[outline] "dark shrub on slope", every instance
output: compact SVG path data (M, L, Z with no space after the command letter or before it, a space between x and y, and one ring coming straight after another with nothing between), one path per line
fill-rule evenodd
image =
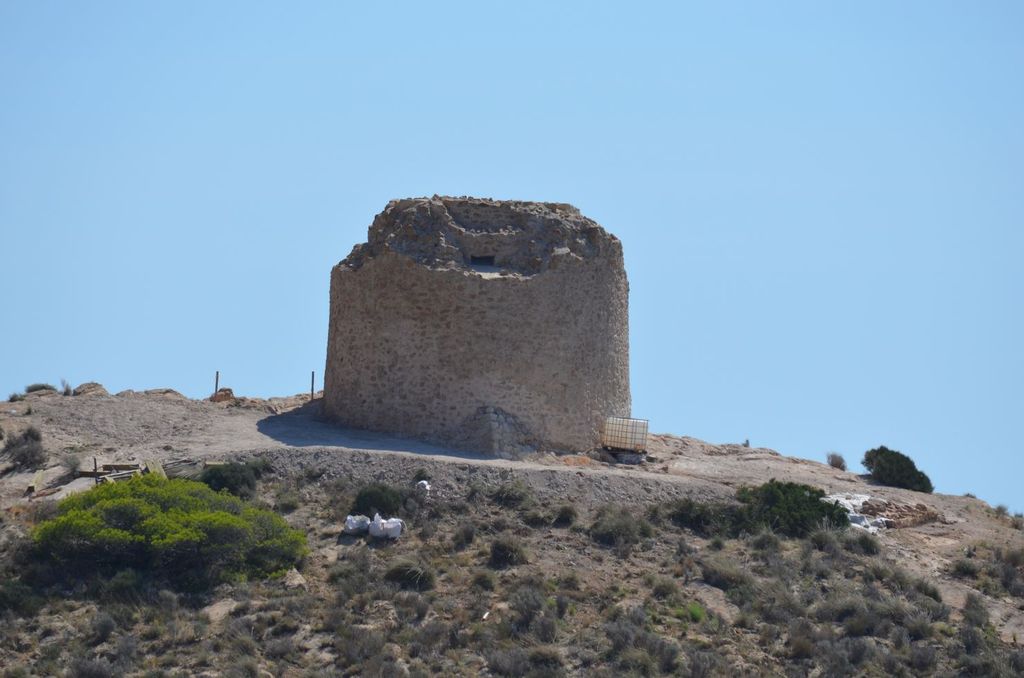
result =
M869 472L873 480L884 485L929 493L933 492L933 486L927 475L918 469L913 461L908 456L883 446L866 451L862 463Z

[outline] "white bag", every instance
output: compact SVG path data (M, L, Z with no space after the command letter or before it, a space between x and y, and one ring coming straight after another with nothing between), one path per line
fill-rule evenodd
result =
M378 512L369 524L368 529L370 536L377 538L381 538L396 539L400 537L404 527L404 523L401 519L393 518L385 520L381 518Z
M368 530L371 537L380 538L384 536L384 532L383 521L379 513L375 513L373 520L369 523Z
M370 524L370 520L367 516L361 515L347 515L343 532L346 534L353 535L365 533L368 529Z
M386 537L390 539L398 539L401 535L404 528L404 523L401 519L393 518L383 521L383 530Z

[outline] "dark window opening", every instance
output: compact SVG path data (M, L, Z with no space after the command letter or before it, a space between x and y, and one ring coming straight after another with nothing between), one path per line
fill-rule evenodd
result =
M486 266L495 266L495 256L491 255L492 256L471 256L470 261L471 265Z

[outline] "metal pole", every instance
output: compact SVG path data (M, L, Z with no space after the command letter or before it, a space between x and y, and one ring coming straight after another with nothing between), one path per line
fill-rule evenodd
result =
M219 369L215 374L215 385L214 394L216 394L219 389Z
M311 402L314 398L315 371L311 371L311 376L310 397Z

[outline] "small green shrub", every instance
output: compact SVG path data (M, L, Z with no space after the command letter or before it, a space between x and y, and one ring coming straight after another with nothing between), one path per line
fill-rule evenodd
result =
M474 541L476 533L476 528L472 523L464 522L457 527L452 538L453 547L458 550L464 549Z
M833 554L837 553L839 549L839 542L835 530L826 527L822 527L815 530L808 535L809 540L815 549L826 553Z
M532 499L532 494L528 488L519 481L512 483L507 483L500 486L491 492L490 497L495 503L508 508L514 508L521 507Z
M288 527L281 517L269 511L252 507L236 497L215 491L202 483L180 479L169 480L147 475L120 483L100 485L86 492L63 499L58 506L58 516L40 523L33 532L34 560L51 563L62 577L71 578L92 574L109 576L120 570L131 569L148 574L181 589L199 589L248 576L265 576L294 566L306 552L305 535Z
M500 676L513 677L526 676L531 670L530 656L525 649L515 647L507 650L497 649L493 650L487 654L487 662L489 670L494 674Z
M492 542L489 563L492 568L504 568L523 564L527 563L527 555L525 550L520 541L511 535L501 535Z
M561 505L558 509L552 523L556 527L564 528L572 526L575 522L578 516L577 510L571 505Z
M114 678L117 674L114 668L106 658L100 658L95 660L81 657L72 662L66 674L69 678Z
M679 588L677 583L673 579L665 577L659 577L652 583L651 588L652 595L656 598L661 599L665 599L673 596L678 593Z
M18 393L11 393L8 398L8 402L11 403L19 402L25 400L25 395Z
M46 383L34 383L25 387L25 394L36 392L45 391L51 391L56 392L57 390L53 385Z
M846 537L845 544L847 550L865 555L876 555L880 553L881 546L877 538L864 530L858 529L850 532Z
M963 611L963 617L964 621L968 626L975 627L983 627L989 623L989 612L983 598L979 595L970 591L966 596Z
M298 509L301 503L299 495L295 490L285 490L280 492L276 495L274 509L283 513L290 513Z
M829 452L827 455L827 462L830 467L843 471L847 471L847 466L843 456L835 452Z
M396 584L403 589L423 591L432 589L435 584L435 576L432 570L418 563L411 561L402 561L390 567L385 574L385 580Z
M359 490L351 508L351 513L372 516L376 513L380 513L384 517L392 517L398 514L404 502L403 492L398 488L380 483L372 483Z
M19 434L7 438L0 456L5 456L10 459L13 465L20 470L29 470L39 468L45 463L47 457L42 442L42 435L37 428L31 426Z
M611 506L604 506L599 510L589 531L591 537L599 543L609 546L629 546L639 543L641 539L653 536L653 528L647 520L633 515L623 507Z
M666 514L671 521L678 526L691 530L705 537L732 532L737 510L736 506L720 503L701 503L689 498L683 498L669 503L666 510Z
M963 578L973 578L977 576L980 570L980 567L973 559L961 558L954 563L952 570L952 572L955 576Z
M117 628L117 624L110 614L101 611L96 614L91 623L91 642L95 645L106 642Z
M751 538L750 543L756 550L764 552L777 552L781 545L781 541L777 535L770 529L766 528Z
M727 591L732 589L751 585L751 576L739 566L720 557L720 555L712 558L706 558L700 564L703 579L709 585Z
M491 591L495 590L495 578L493 574L485 570L481 570L474 575L472 581L473 586L482 590Z
M862 463L869 472L874 481L884 485L929 493L933 492L933 486L928 476L918 469L913 461L908 456L883 446L866 451Z
M0 614L9 611L16 615L24 617L33 617L43 604L43 600L35 593L33 589L19 580L5 577L0 583Z
M226 490L233 495L246 499L254 497L258 478L256 467L247 463L230 462L226 464L209 466L205 468L200 476L200 480L215 491Z
M537 528L550 526L552 522L550 517L544 512L538 509L534 509L523 513L522 518L525 524L531 527Z
M941 593L935 585L928 581L923 579L915 582L914 589L920 593L937 602L941 603L942 601Z

